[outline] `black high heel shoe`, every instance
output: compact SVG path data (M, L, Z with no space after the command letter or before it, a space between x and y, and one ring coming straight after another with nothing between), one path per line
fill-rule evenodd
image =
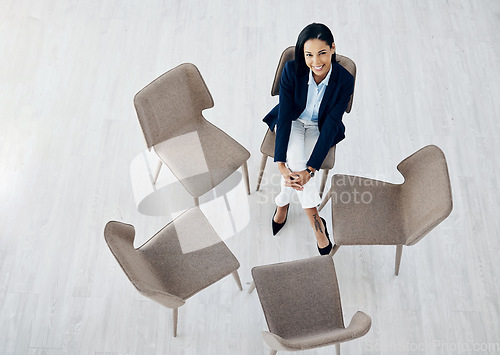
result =
M287 208L287 214L283 223L278 223L274 221L274 216L275 216L277 211L277 207L276 207L272 220L272 228L274 237L281 229L282 229L285 224L287 220L289 205L288 203Z
M329 242L329 243L326 247L322 248L321 248L318 246L317 245L320 255L329 255L331 251L333 246L329 238L329 235L327 229L326 221L321 217L320 218L324 225L325 230L325 234Z

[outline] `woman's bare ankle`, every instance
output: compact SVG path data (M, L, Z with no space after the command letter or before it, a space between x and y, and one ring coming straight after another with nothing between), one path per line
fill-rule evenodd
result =
M278 206L277 209L276 214L274 218L274 221L277 223L284 223L285 220L287 216L288 208L289 205L284 205L286 206Z
M323 248L329 245L329 241L327 237L324 232L315 232L315 236L317 240L317 243L320 248Z

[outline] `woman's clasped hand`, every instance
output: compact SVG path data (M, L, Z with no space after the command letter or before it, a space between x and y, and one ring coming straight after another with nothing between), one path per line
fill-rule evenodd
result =
M291 171L285 164L279 164L279 168L280 172L284 179L285 186L290 187L298 191L302 191L304 189L304 185L311 179L311 175L305 170L300 171L296 172Z

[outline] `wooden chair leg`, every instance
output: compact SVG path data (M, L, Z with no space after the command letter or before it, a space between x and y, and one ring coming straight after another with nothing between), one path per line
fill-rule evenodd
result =
M243 178L244 179L247 192L248 195L250 195L250 188L249 181L248 166L246 160L242 166Z
M397 245L396 252L395 269L395 275L398 276L399 272L400 264L402 255L403 245Z
M333 255L337 252L340 247L340 245L336 244L334 244L330 253L328 254L333 257Z
M160 160L157 165L157 167L155 173L153 177L153 185L155 185L157 180L163 164L164 163Z
M255 288L256 288L255 283L253 280L249 288L248 292L249 294L252 293Z
M236 270L232 272L232 274L241 292L243 290L242 287L241 281L237 270Z
M336 355L340 355L340 343L336 343L338 344L335 344L336 348Z
M256 191L259 191L263 175L266 165L268 156L264 154L262 156L260 168L257 185Z
M333 193L331 188L330 188L327 193L324 197L319 207L318 208L318 212L320 212L329 200L331 197Z
M330 169L323 169L323 172L322 179L319 192L321 198L323 195L323 194Z
M178 316L178 308L174 308L173 311L173 334L175 338L177 336L177 332Z

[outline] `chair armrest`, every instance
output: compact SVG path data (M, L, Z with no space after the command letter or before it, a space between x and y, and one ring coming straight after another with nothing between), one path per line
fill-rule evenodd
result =
M345 330L345 335L350 337L347 340L358 338L363 336L370 330L372 321L370 316L361 311L357 311L352 318L349 325Z
M185 301L179 297L162 291L155 288L143 282L139 290L138 287L139 292L145 296L168 308L177 308L185 304Z
M265 331L261 332L263 337L268 346L275 350L280 351L284 350L291 351L306 349L310 349L348 341L361 337L367 333L371 326L371 317L359 310L352 318L348 327L344 329L343 328L339 328L324 332L290 339L285 339L273 333Z
M284 345L288 342L286 340L275 334L267 331L262 331L262 336L264 340L269 347L274 350L280 351L284 351L297 350Z
M290 339L285 339L273 333L265 331L261 332L263 337L268 346L277 351L292 351L315 348L348 341L361 337L367 333L371 326L371 317L359 310L352 318L348 327L344 329L343 328L339 328L324 332Z

